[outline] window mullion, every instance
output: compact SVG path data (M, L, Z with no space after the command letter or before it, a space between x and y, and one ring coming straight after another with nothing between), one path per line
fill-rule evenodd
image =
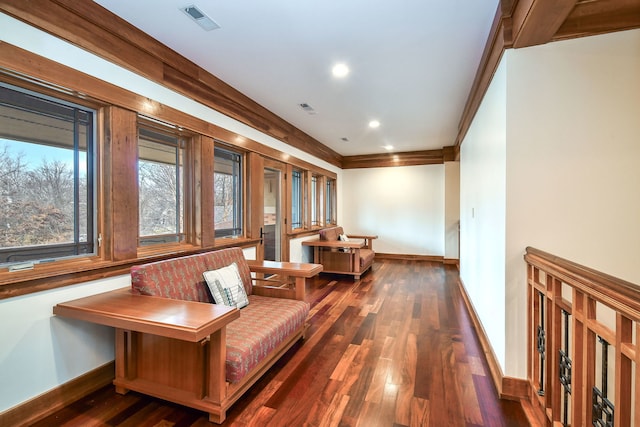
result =
M80 177L79 166L79 136L80 132L79 115L78 108L73 108L74 118L73 144L74 172L73 170L74 178L74 220L74 230L73 235L74 243L76 246L76 254L80 254L80 233L79 229L80 225L80 185L79 181Z
M175 226L176 232L178 236L178 241L182 240L180 237L182 230L180 225L182 216L181 213L181 192L180 190L181 186L180 171L181 165L180 161L181 147L181 141L178 141L178 145L175 151L175 162L176 166L174 171L175 173L176 188L175 189L176 194L175 201L175 209L176 213L175 218Z

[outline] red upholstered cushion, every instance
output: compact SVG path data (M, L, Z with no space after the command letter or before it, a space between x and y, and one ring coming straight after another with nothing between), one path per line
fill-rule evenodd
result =
M324 241L337 241L339 237L340 234L344 234L343 228L341 227L331 227L324 229L320 230L319 235L319 240Z
M207 287L201 273L206 270L205 266L201 257L188 256L174 259L156 262L138 266L133 266L131 270L132 293L137 294L157 296L190 301L211 302Z
M250 271L242 250L238 247L221 250L155 262L131 267L132 293L201 302L213 302L202 275L204 271L213 270L230 265L233 261L237 263L239 273L244 285L247 295L251 295L252 285Z
M294 331L303 325L309 312L309 304L298 300L265 297L254 295L249 297L250 304L241 310L239 318L227 325L226 380L232 383L240 381L250 370L256 366L273 350L279 345Z

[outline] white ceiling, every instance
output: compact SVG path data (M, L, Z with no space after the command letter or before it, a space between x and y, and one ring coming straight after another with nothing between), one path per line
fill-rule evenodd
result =
M302 0L94 0L200 66L327 146L344 156L387 152L383 145L393 145L396 152L437 149L454 144L459 122L500 0L327 0L314 2ZM179 9L193 4L220 25L221 29L205 32ZM332 76L331 69L335 62L345 62L351 71L347 78L338 80ZM299 108L300 103L308 103L317 113L311 115ZM368 122L375 119L382 123L378 129L368 129Z

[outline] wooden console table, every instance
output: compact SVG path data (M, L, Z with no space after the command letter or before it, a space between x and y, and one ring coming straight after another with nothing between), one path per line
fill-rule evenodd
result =
M53 309L54 314L62 316L131 331L142 332L192 342L198 342L208 337L231 321L239 317L239 312L234 308L221 305L196 303L193 302L132 294L129 288L125 288L57 304Z
M225 343L226 325L240 316L239 310L234 307L131 294L128 288L108 292L58 304L53 309L54 314L116 328L115 343L115 384L117 393L124 394L130 389L212 413L220 413L220 407L213 402L220 401L225 389L225 370L226 348ZM158 350L143 354L136 349L144 347ZM187 374L204 370L210 372L209 376ZM167 381L169 370L175 380ZM177 367L184 375L174 375ZM159 379L163 379L165 385L159 386Z
M261 275L266 275L273 274L282 277L293 277L295 280L295 289L290 289L291 293L288 298L305 301L305 291L306 279L316 276L323 270L323 266L319 264L299 263L271 261L265 260L263 261L249 260L247 262L252 272ZM259 286L254 288L254 293L264 296L276 296L269 293L269 286ZM279 292L285 291L283 289L279 289Z

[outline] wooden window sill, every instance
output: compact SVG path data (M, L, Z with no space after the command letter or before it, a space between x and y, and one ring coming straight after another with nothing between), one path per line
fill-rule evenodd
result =
M162 247L147 248L140 250L137 257L125 260L113 261L104 260L97 257L86 257L40 264L36 264L32 270L28 270L16 272L8 272L8 269L0 269L0 300L99 279L128 274L133 265L157 261L235 246L242 247L254 246L260 241L257 239L218 239L214 247L203 248L191 245L176 245L172 249L163 244Z

